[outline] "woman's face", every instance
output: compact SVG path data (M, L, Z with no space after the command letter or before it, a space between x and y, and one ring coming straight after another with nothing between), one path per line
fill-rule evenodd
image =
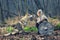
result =
M37 16L41 16L40 15L41 12L37 13Z

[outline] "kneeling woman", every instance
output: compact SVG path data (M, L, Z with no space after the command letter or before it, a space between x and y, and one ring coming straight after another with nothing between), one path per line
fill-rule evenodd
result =
M48 35L52 33L53 31L53 27L48 21L48 19L44 14L41 9L37 11L37 17L38 15L36 26L38 29L38 34L44 35ZM50 31L50 29L51 29L51 30Z

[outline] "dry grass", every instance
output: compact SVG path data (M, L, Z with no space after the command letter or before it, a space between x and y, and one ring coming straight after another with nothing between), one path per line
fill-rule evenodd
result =
M27 24L27 26L31 26L29 27L35 26L35 24L36 24L34 20L32 21L29 20Z
M2 35L8 33L6 30L6 27L2 27L4 28L0 28L0 35Z
M55 26L60 23L60 19L59 21L56 17L56 19L50 18L48 18L49 22L53 24Z
M5 21L8 25L14 25L14 24L17 24L20 21L18 16L13 18L13 19L10 18L8 20L5 20ZM53 18L48 17L48 21L54 25L55 25L55 26L60 23L60 20L57 19L53 19ZM33 21L30 21L30 20L27 21L28 23L27 26L30 26L31 27L31 26L35 26L35 21L34 20ZM24 19L24 21L22 20L23 22L27 20L28 18L25 16L21 18L20 16L20 19ZM25 20L25 19L27 19Z
M6 25L14 25L18 23L19 21L23 22L24 23L27 19L27 25L25 26L31 26L29 27L34 26L35 26L35 21L34 20L32 21L28 20L30 19L26 17L28 16L23 16L25 17L20 17L21 20L18 19L20 18L16 17L12 18L13 19L10 18L7 20L4 21L8 24Z
M13 25L18 23L19 22L19 18L17 17L16 17L12 19L10 18L7 20L4 21L9 25Z
M17 16L13 18L7 18L9 19L4 21L9 25L13 25L16 24L20 21L24 21L28 19L26 18L29 16L26 15L21 17Z

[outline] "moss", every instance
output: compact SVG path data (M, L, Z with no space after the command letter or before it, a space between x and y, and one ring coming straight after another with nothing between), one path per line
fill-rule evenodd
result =
M6 29L8 33L11 33L14 29L14 28L10 26L9 25Z
M55 30L60 30L60 23L56 25Z
M31 27L31 31L36 32L39 30L35 27Z
M39 30L35 27L31 27L27 26L23 29L25 32L37 32Z
M29 26L27 26L22 29L26 32L30 32L31 30Z

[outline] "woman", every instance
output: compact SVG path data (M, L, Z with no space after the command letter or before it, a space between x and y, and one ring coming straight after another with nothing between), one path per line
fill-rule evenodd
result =
M44 14L41 9L37 11L37 17L38 15L37 22L38 23L45 19L48 21L48 19Z
M43 13L41 9L40 8L37 12L37 17L38 15L36 26L38 29L39 24L42 23L43 19L44 20L48 21L48 19Z
M44 14L41 9L37 11L37 17L38 15L36 26L38 29L38 34L45 35L50 33L51 32L50 29L53 30L52 27L52 26L48 21L48 19Z

